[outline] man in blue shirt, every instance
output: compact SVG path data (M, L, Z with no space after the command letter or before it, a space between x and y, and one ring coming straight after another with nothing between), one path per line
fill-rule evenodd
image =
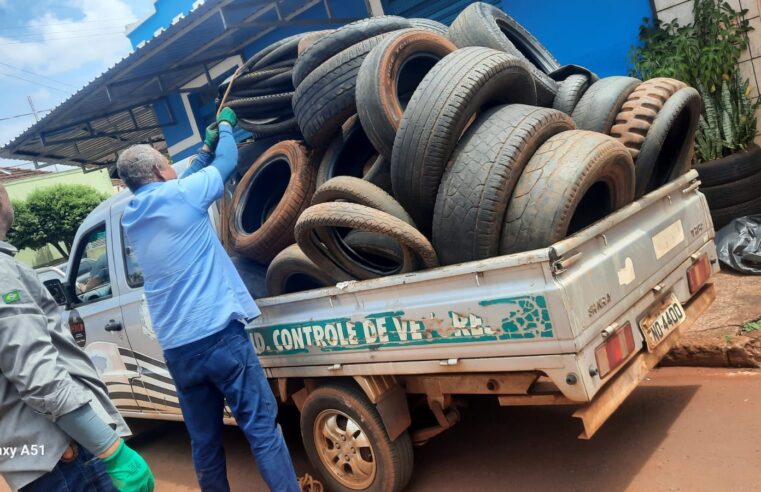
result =
M120 177L135 195L125 210L122 221L125 234L143 271L145 294L155 331L176 386L184 419L191 437L192 453L198 480L202 491L229 491L221 437L225 399L249 441L263 477L273 491L299 491L288 449L276 422L277 404L241 320L259 316L260 312L220 242L210 220L207 208L223 195L225 182L234 170L237 162L237 149L232 130L238 119L230 108L224 108L217 117L218 131L208 128L202 150L187 171L179 179L165 157L148 145L136 145L123 152L117 162Z

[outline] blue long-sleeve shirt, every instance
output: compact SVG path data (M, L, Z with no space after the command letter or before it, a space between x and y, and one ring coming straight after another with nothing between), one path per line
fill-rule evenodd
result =
M237 150L230 126L223 123L220 127L220 137L212 162L208 163L210 156L200 155L191 166L192 172L184 172L182 178L173 181L151 183L139 188L125 210L122 222L126 236L136 255L145 279L144 290L157 338L163 349L178 347L210 335L224 328L231 320L257 317L260 313L229 257L219 241L208 214L208 207L223 195L225 181L233 171L237 162Z

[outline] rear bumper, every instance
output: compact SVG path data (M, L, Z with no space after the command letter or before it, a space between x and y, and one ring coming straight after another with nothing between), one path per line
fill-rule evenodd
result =
M578 438L587 439L591 438L646 376L676 344L681 336L702 314L709 307L716 297L713 283L709 283L685 305L685 312L687 319L675 331L656 347L654 352L642 352L629 361L625 368L617 373L595 396L592 401L585 405L572 415L582 420L584 431Z

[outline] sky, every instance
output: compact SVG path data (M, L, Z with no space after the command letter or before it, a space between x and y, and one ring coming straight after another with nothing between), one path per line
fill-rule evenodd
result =
M10 141L35 122L29 103L30 96L39 116L45 115L45 110L53 108L132 51L125 33L126 26L144 17L153 11L153 0L0 0L0 146ZM31 162L0 159L0 166L34 167Z

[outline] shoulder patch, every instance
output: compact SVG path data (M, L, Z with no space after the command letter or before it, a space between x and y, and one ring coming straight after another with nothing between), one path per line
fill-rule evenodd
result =
M21 296L19 290L13 290L2 294L2 299L5 304L13 304L18 302L21 300Z

